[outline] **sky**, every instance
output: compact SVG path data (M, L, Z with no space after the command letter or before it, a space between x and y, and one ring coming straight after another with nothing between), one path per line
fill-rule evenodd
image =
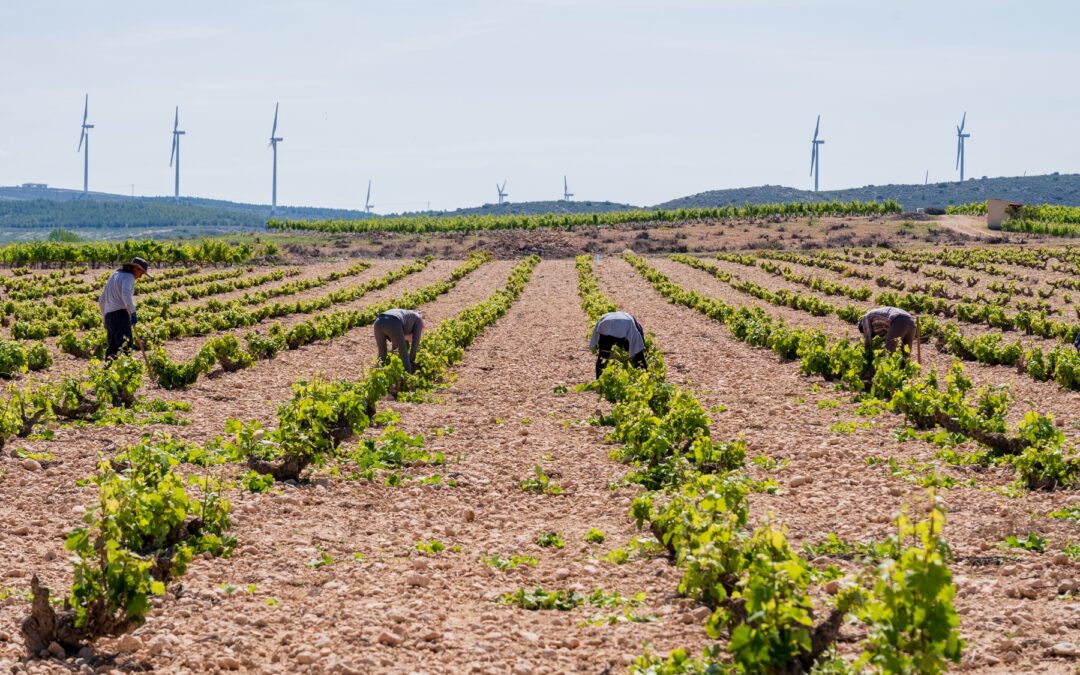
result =
M84 97L89 94L90 190L141 195L172 195L174 174L169 164L175 106L180 106L182 195L261 203L270 202L272 154L268 147L275 103L279 102L278 204L362 209L369 178L376 213L473 206L496 201L496 183L506 179L510 202L557 199L566 174L575 200L606 200L648 205L712 189L774 184L810 189L810 143L817 115L821 114L821 190L892 183L956 180L956 126L967 112L966 177L1080 172L1079 2L1072 0L651 0L191 0L175 3L117 0L0 2L0 185L39 182L81 189L83 160L77 152Z

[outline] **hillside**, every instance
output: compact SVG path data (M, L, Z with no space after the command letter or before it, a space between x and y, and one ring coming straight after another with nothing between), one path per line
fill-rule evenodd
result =
M908 210L931 207L942 207L984 200L994 197L1029 203L1068 205L1080 205L1080 174L1051 174L1039 176L988 178L924 185L897 184L815 192L779 186L765 186L711 191L672 200L656 205L656 208L667 209L712 207L732 204L804 201L881 201L891 199L898 201Z
M79 191L54 188L0 187L0 239L32 238L52 228L93 229L91 236L125 236L124 228L155 229L154 236L225 233L262 228L269 213L269 205L190 197L182 198L178 205L169 197L140 197L92 192L85 196ZM646 207L603 201L541 201L483 205L432 214L450 216L604 212L646 208L670 209L712 207L735 204L807 201L868 201L897 200L907 209L948 206L999 197L1027 203L1080 205L1080 174L1053 174L1040 176L988 178L926 185L888 185L815 192L780 186L765 186L708 191ZM275 212L278 218L297 220L324 219L358 219L378 217L358 210L281 206Z
M158 205L172 209L178 220L196 220L201 217L219 219L222 213L242 214L238 221L246 226L263 224L269 214L270 206L266 204L257 204L193 197L181 197L178 205L172 197L134 197L111 193L91 192L84 195L81 191L56 188L25 188L17 186L0 187L0 205L8 205L12 202L61 202L75 204L93 203L142 204ZM361 219L375 216L359 210L290 206L277 206L276 216L291 219ZM30 210L36 212L41 211L39 206ZM68 213L75 213L80 210L76 207ZM13 213L17 208L7 212Z
M478 207L472 207L460 208L453 211L443 211L434 213L430 215L458 216L475 215L524 215L574 213L591 213L634 210L642 207L626 204L604 201L559 201L508 202L501 205L488 203ZM423 212L418 214L405 213L400 215L423 215Z

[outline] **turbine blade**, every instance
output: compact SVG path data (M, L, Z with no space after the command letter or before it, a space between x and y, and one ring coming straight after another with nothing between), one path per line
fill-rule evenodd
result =
M172 148L171 150L169 167L173 166L173 161L177 150L178 142L178 138L174 133L173 138Z
M278 119L278 115L279 105L277 102L275 105L275 112L272 130L271 137L272 139L276 134L276 130Z
M86 131L85 127L81 130L79 145L77 151L78 152L82 151L81 150L86 133Z
M86 94L84 101L84 111L83 124L85 125L87 121L88 115L88 94Z
M956 162L955 168L958 169L960 164L960 160L962 153L962 143L963 145L962 139L958 139Z
M963 114L961 124L959 128L962 131L965 125L966 121L966 110Z
M818 147L816 143L812 145L812 152L810 170L810 174L813 175L814 167L815 162L817 157Z
M178 105L176 108L174 120L174 130L175 132L178 128Z

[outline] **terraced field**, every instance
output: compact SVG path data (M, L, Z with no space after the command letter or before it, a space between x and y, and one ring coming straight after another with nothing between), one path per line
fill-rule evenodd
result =
M0 420L0 666L13 672L139 671L591 673L790 672L901 672L1074 672L1080 651L1080 458L1080 357L1071 343L1080 327L1080 250L1030 246L950 249L839 249L545 259L351 259L168 268L139 283L139 331L149 349L103 365L95 300L101 269L2 270L0 369L10 377ZM643 373L616 362L596 384L586 338L596 317L615 308L634 313L649 334L649 370ZM922 344L910 360L866 355L853 322L879 303L906 307L919 316ZM416 306L427 322L415 376L375 362L370 326L380 310Z

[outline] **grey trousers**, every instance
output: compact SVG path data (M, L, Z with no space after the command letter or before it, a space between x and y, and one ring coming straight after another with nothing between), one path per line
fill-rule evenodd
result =
M912 351L914 342L916 335L916 325L914 320L905 316L896 316L890 323L888 331L885 337L886 347L887 351L891 353L896 349L898 340L902 342L908 349L909 353Z
M377 344L379 361L385 362L388 354L387 341L389 341L398 354L404 366L406 372L412 373L413 369L410 354L410 346L405 337L403 324L397 317L389 315L379 315L373 325L375 339Z

